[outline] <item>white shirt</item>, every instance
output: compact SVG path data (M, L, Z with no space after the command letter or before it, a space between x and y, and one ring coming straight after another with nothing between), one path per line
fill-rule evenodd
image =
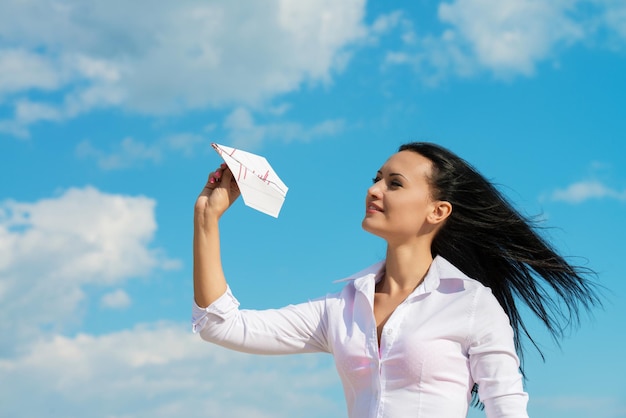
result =
M489 289L477 281L469 278L442 257L436 257L422 283L397 307L384 326L379 347L373 308L375 285L384 266L382 262L346 279L347 284L341 292L304 303L271 310L241 310L230 289L207 308L193 307L193 330L206 340L239 351L261 354L279 354L317 352L332 353L342 382L350 418L392 418L409 417L432 418L466 418L474 382L479 383L479 394L488 418L528 418L526 408L528 397L524 391L513 341L513 332L507 316Z

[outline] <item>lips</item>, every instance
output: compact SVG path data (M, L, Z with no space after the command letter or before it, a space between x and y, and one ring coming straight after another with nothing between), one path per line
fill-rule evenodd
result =
M366 208L366 211L369 212L383 212L382 208L377 205L373 203L369 203Z

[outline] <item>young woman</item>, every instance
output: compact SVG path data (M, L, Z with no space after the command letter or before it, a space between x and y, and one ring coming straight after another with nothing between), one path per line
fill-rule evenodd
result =
M526 417L527 395L524 391L518 355L522 353L521 335L530 337L515 303L524 302L555 336L559 337L564 325L578 318L579 306L588 309L599 301L591 284L580 269L570 265L548 245L498 191L466 162L444 148L430 143L406 143L380 167L366 196L363 229L384 239L387 243L386 260L348 278L341 292L305 303L274 310L241 310L226 282L221 266L218 220L240 194L234 180L224 164L212 174L196 202L194 238L194 289L193 326L203 339L239 351L263 354L326 352L333 354L344 389L350 418L383 417L464 418L476 389L488 417Z

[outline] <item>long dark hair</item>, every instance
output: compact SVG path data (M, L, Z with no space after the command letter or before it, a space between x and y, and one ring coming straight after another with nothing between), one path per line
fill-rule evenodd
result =
M521 215L490 182L468 163L447 149L431 143L415 142L400 146L399 151L409 150L418 153L432 162L432 174L429 181L434 199L448 201L452 206L451 214L434 239L431 248L433 255L441 255L466 274L489 287L509 317L514 333L516 350L523 363L523 351L522 336L526 336L544 358L541 350L530 334L516 303L520 300L537 316L557 342L568 328L579 323L581 308L588 311L594 306L601 304L596 285L589 279L595 275L591 269L570 265L538 232L539 227L536 222Z

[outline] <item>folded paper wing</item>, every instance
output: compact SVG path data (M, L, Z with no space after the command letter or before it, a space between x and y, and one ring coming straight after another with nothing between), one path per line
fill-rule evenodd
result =
M264 157L237 149L214 143L211 145L223 159L232 172L239 188L245 204L250 207L277 218L284 201L288 188L280 179Z

